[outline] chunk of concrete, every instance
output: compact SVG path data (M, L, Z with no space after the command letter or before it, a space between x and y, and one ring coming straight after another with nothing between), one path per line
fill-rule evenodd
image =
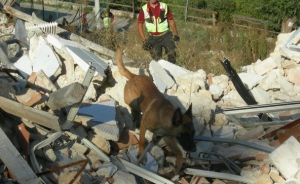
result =
M27 79L31 75L32 71L32 65L30 60L28 56L29 55L23 55L22 57L17 60L14 64L14 65L18 70L23 77Z
M277 169L273 168L272 167L269 174L272 180L277 183L284 183L285 181L280 175L279 171Z
M159 60L158 63L171 75L174 79L178 76L186 74L192 73L192 72L183 68L179 66L169 62L165 60Z
M116 120L116 113L115 102L113 101L105 101L103 102L94 103L88 104L84 104L78 111L78 115L82 115L86 116L93 117L88 123L87 121L87 126L92 128L95 132L97 134L107 140L119 141L120 130L118 124Z
M255 66L255 70L258 75L263 75L268 72L275 68L277 68L277 65L273 58L269 57L270 58L267 58L261 62L256 64L255 64L254 68Z
M89 69L90 65L94 66L96 69L94 76L98 75L98 74L104 77L106 77L105 71L107 70L108 66L109 65L93 53L89 51L79 48L71 46L66 46L66 49L73 58L74 60L78 65L82 69L86 72Z
M243 83L248 90L249 90L258 85L265 77L260 75L247 73L240 73L238 74Z
M300 157L299 155L300 151L300 144L295 137L292 136L287 140L270 154L269 157L271 161L276 167L280 172L285 179L287 179L293 177L299 169L297 164L296 159Z
M66 46L71 46L83 49L88 51L89 49L77 42L71 40L67 40L60 37L58 35L48 34L46 38L47 42L53 45L55 48L62 49Z
M116 172L113 177L114 181L114 183L121 183L119 184L124 183L137 184L137 182L134 175L132 174L127 173L120 170Z
M86 90L80 83L76 82L72 84L71 84L60 89L54 92L49 95L49 99L47 103L47 106L53 110L59 109L63 107L69 106L75 104L79 102L83 99L84 93L85 95Z
M287 80L297 85L298 86L300 86L300 71L298 69L294 68L293 69L289 69L288 72L287 76Z
M156 61L152 60L150 63L149 68L150 71L152 76L153 76L154 81L160 92L161 91L163 93L166 91L164 90L171 88L175 83L174 81L161 66Z
M60 73L62 64L60 60L53 50L47 43L41 35L40 37L36 47L31 47L31 49L35 49L34 51L30 52L30 56L32 63L32 71L35 72L42 70L45 72L46 76L50 78L55 77L57 77ZM32 44L36 44L34 43L29 43Z

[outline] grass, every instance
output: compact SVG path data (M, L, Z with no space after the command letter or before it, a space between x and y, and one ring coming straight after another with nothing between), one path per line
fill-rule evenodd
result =
M214 28L204 25L198 24L191 22L185 22L180 20L176 21L177 27L181 40L177 44L177 62L176 64L191 71L195 71L202 69L208 73L212 73L215 75L225 74L226 73L219 61L224 59L224 54L230 61L232 66L239 72L241 66L245 66L257 61L257 59L263 60L268 57L271 52L273 52L277 35L269 33L266 30L244 29L233 28L230 24L220 23ZM127 30L123 32L117 32L110 30L92 30L92 33L80 35L98 44L114 50L116 45L121 45L125 55L135 61L134 67L147 67L151 60L150 54L142 49L142 42L137 29L136 20L134 20L135 23ZM166 59L165 54L162 59Z

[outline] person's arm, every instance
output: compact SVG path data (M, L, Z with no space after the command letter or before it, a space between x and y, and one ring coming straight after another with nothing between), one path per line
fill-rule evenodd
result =
M146 39L146 37L144 33L143 26L145 20L144 19L144 14L142 10L142 9L139 10L138 25L138 30L139 34L142 39L143 43Z
M172 30L174 35L178 36L178 34L176 26L174 19L167 20L169 21L169 24Z
M178 33L176 25L174 20L173 17L171 10L168 6L167 9L168 13L167 11L167 17L169 25L170 26L172 30L174 35L177 36L178 36Z
M112 24L115 24L115 18L113 13L111 13L111 20Z
M140 36L142 39L142 41L145 41L146 39L143 29L143 23L140 23L139 21L138 26L138 31L140 35Z

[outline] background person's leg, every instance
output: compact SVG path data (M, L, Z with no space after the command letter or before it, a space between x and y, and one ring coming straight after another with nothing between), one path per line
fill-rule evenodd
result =
M170 31L167 32L167 33L162 36L163 37L163 41L162 42L163 46L165 49L165 51L168 57L168 61L175 64L176 62L176 53L175 49L176 49L175 41L173 39L173 33Z
M150 54L153 60L157 61L162 58L162 52L161 37L157 36L149 36L148 40L149 42L153 47L150 51Z

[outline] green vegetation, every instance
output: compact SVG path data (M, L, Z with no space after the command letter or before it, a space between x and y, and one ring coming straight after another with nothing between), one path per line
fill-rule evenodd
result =
M295 27L300 27L300 1L298 0L245 0L192 0L194 1L189 0L189 7L191 7L208 10L214 11L218 11L217 17L217 21L226 22L232 22L232 15L237 14L246 16L267 21L267 25L270 30L276 31L280 31L281 27L281 23L288 18L297 18L297 23L296 21ZM185 0L166 0L164 1L171 4L185 6L187 1ZM175 8L174 11L180 11L179 8Z
M231 61L232 66L238 70L242 66L248 65L260 59L262 60L268 57L274 49L276 38L281 29L281 22L287 18L296 17L297 21L294 25L294 29L298 27L300 18L300 1L296 0L283 0L281 1L271 0L197 0L189 1L188 8L189 6L188 14L192 16L197 16L211 19L212 14L195 11L191 8L196 8L211 11L217 11L217 18L216 26L212 28L212 23L190 18L186 23L184 13L187 0L163 0L173 6L170 6L174 15L181 40L177 45L177 64L189 70L196 71L200 69L216 74L226 73L219 61L224 59L220 53L224 53L227 58ZM143 50L141 41L137 29L137 25L132 25L129 29L121 33L95 30L92 33L81 35L94 42L114 50L116 45L122 45L126 55L135 61L135 66L140 67L145 67L152 60L149 53ZM252 18L261 19L262 23L256 26L252 22L248 22L249 28L233 27L233 14L248 16ZM132 1L124 0L101 0L101 7L104 7L103 2L115 3L125 5L132 5ZM112 9L122 9L123 7L113 4ZM136 5L140 7L141 3Z
M259 59L263 60L268 57L270 53L274 51L276 38L272 39L272 37L276 37L276 35L270 33L266 30L244 29L234 29L226 24L220 24L215 28L193 23L194 22L185 22L181 20L176 21L181 40L177 45L177 64L182 67L192 71L196 71L202 69L217 75L226 73L219 61L224 59L221 53L224 53L227 58L231 61L232 66L238 70L242 66L248 65L255 62ZM96 43L111 49L114 50L116 45L122 45L124 52L127 56L135 61L134 67L147 67L151 59L150 54L142 49L142 43L137 30L137 25L133 24L127 31L120 33L115 32L111 30L105 31L96 30L91 33L81 35Z

